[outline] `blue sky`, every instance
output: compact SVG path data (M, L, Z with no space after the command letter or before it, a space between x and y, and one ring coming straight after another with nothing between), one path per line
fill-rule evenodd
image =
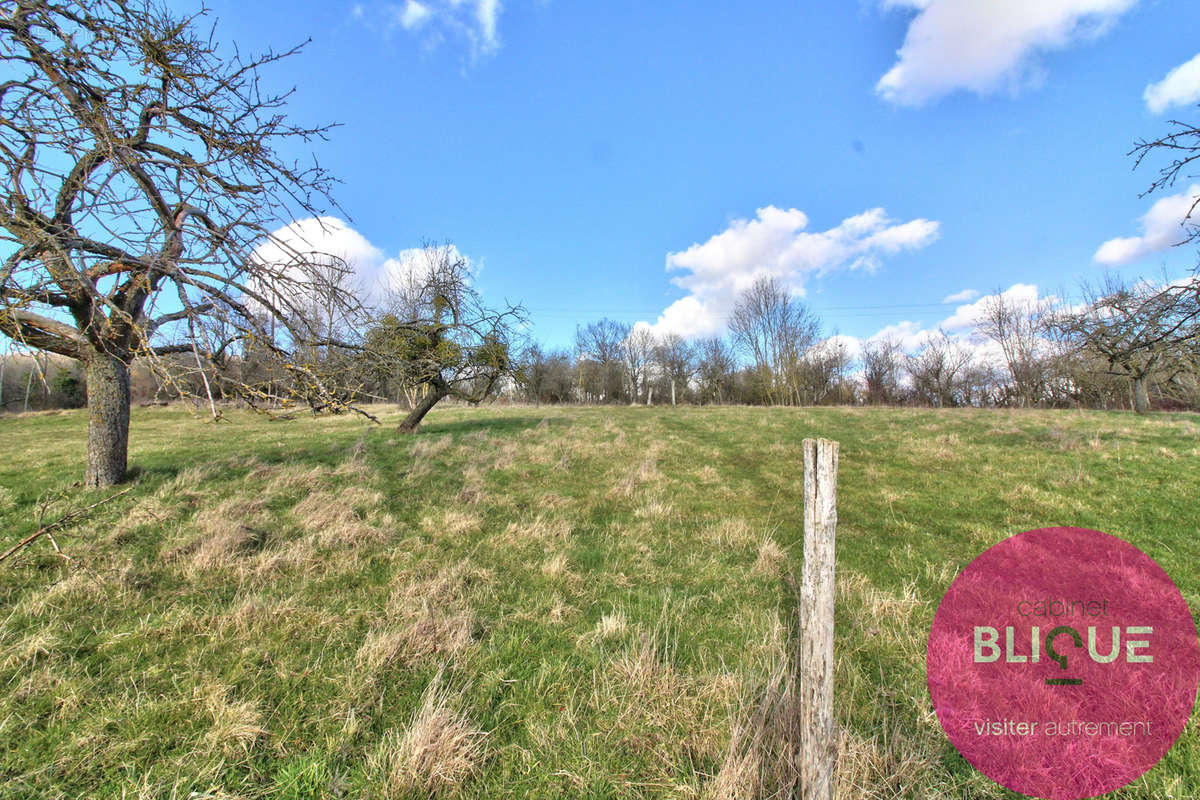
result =
M696 335L719 330L735 291L765 269L805 296L825 321L825 330L865 339L885 328L907 334L971 320L948 296L999 289L1071 295L1080 279L1100 277L1105 261L1125 275L1184 274L1197 263L1196 250L1171 249L1189 185L1142 199L1155 165L1134 172L1128 153L1136 139L1164 133L1167 119L1200 117L1200 18L1193 0L865 0L857 2L568 2L564 0L425 0L292 3L209 0L221 39L255 51L313 39L303 53L268 73L269 82L298 88L289 111L300 122L340 122L330 142L318 145L319 159L344 181L337 193L365 273L427 240L450 240L479 266L478 284L488 299L520 301L531 311L534 337L553 346L569 346L576 325L606 316Z

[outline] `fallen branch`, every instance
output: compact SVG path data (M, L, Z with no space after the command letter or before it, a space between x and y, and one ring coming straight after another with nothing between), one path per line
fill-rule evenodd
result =
M52 533L86 517L91 511L131 491L135 487L131 486L117 493L88 506L68 513L51 523L43 526L17 543L0 555L0 563L15 553L26 547L43 535L47 536L58 553L66 559L53 537Z

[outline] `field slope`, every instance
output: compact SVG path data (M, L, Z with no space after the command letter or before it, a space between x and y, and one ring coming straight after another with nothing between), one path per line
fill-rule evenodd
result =
M1017 798L977 775L945 742L924 685L924 642L938 601L959 569L987 546L1027 528L1069 524L1108 531L1144 549L1174 577L1193 609L1200 608L1200 417L984 410L516 407L436 410L416 436L397 436L398 413L384 409L382 428L352 416L276 422L237 412L215 426L176 408L136 410L131 424L135 488L56 540L77 565L68 566L44 540L0 566L0 798L671 797L770 797L780 784L788 733L777 722L787 707L795 598L786 576L798 568L801 549L801 439L820 435L840 440L837 663L841 798ZM6 547L47 520L112 494L70 487L83 471L84 411L0 417L0 528ZM1200 783L1200 734L1194 721L1163 763L1116 797L1180 798Z

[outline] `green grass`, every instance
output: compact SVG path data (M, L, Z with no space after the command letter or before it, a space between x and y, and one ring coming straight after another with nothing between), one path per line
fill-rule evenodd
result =
M1068 524L1104 530L1140 546L1171 574L1193 608L1200 608L1196 501L1200 491L1198 416L987 410L513 407L436 409L417 436L397 436L398 414L386 411L382 428L352 416L277 422L235 412L217 426L177 409L136 409L131 425L135 489L56 540L81 566L69 567L42 541L0 567L0 797L249 798L399 797L705 797L746 795L746 764L769 768L779 737L754 750L747 745L751 711L781 693L796 603L784 576L799 567L802 532L802 438L821 435L841 441L838 544L837 709L842 728L840 798L1017 798L974 772L949 745L937 724L925 689L924 648L934 609L958 570L989 545L1028 528ZM40 503L67 492L47 509L47 519L108 495L72 486L82 474L86 416L69 412L0 417L0 531L8 542L36 529ZM1180 798L1200 783L1200 732L1193 722L1162 763L1116 797Z

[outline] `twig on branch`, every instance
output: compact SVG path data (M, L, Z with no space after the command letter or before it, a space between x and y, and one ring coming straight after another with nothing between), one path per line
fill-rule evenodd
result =
M95 509L131 491L135 487L131 486L117 493L81 509L69 512L53 522L43 526L11 547L0 556L0 563L29 545L45 534L50 541L58 554L69 561L70 559L61 551L53 537L53 531L62 529L85 518Z

